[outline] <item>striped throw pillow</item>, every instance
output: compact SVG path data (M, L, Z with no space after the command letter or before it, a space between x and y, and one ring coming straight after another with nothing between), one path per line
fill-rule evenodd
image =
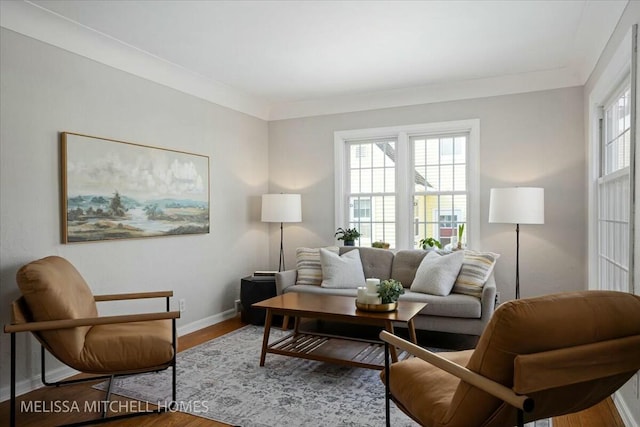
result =
M500 255L492 252L479 252L468 250L465 251L463 263L453 288L451 292L456 293L470 295L479 298L481 298L484 285L492 272L496 262Z
M297 272L297 276L296 285L315 285L320 286L322 281L322 270L320 260L319 248L306 248L302 247L296 249L296 258L297 262L296 266ZM326 247L325 249L337 254L339 251L338 247Z

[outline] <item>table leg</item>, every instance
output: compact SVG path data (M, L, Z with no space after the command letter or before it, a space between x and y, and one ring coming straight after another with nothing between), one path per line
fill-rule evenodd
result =
M390 344L389 348L392 362L394 363L398 361L397 351L395 346ZM390 322L386 322L385 329L388 333L394 334L394 330L393 323L389 321Z
M260 367L264 366L268 344L272 319L272 313L271 309L267 308L266 311L265 323L262 349L260 359Z
M283 317L282 330L286 330L288 329L289 317L288 315L284 315Z
M300 317L298 316L297 315L294 319L294 335L298 335L300 323Z
M408 328L410 339L414 344L417 344L417 338L413 318L409 320L408 324Z

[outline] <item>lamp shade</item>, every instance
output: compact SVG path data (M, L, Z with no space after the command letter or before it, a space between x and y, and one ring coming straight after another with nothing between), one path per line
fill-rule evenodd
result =
M262 197L262 213L261 218L262 222L301 222L301 194L264 194Z
M514 187L512 188L497 188L491 189L490 194L489 223L535 224L544 224L544 189L533 187Z

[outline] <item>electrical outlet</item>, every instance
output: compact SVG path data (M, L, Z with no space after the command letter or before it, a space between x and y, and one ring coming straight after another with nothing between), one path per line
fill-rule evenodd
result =
M179 311L181 312L185 312L186 310L186 300L184 299L180 299L179 302Z
M240 313L241 309L241 303L240 299L236 299L235 302L235 310L236 314Z
M495 304L496 306L500 304L501 302L501 297L500 292L496 292L495 299Z

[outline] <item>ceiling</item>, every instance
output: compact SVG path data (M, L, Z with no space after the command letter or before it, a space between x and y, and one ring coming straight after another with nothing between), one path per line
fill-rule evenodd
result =
M271 119L295 116L295 109L328 112L385 107L385 95L389 105L420 103L437 93L449 90L453 95L440 94L441 98L455 98L461 87L474 95L535 90L584 84L624 10L628 0L587 1L583 0L523 1L211 1L131 0L123 1L34 0L26 3L78 27L153 59L258 102L271 111ZM416 99L416 93L424 93L426 98Z

